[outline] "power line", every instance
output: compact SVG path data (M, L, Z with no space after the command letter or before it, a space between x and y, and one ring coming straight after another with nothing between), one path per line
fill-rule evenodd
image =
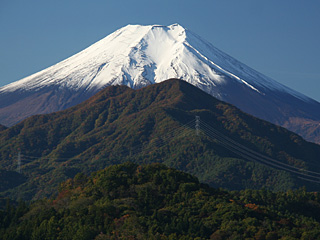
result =
M290 165L274 159L257 152L242 145L228 137L214 129L205 123L204 123L209 130L210 131L215 132L212 134L216 134L221 137L225 140L228 141L235 146L240 147L241 149L246 151L251 154L258 155L255 157L263 158L266 160L277 163L278 164L291 168L295 170L298 170L311 173L312 174L319 175L320 177L320 173L315 172L306 170L307 169L298 168L294 166Z
M220 144L226 148L230 151L248 160L258 162L271 167L279 168L286 171L293 173L300 176L308 177L310 181L320 183L320 178L310 174L320 175L320 173L310 171L292 166L271 158L261 154L246 147L242 145L221 133L214 129L209 125L202 121L203 129L205 134L210 138L218 140ZM302 179L307 180L306 178Z
M217 140L223 147L243 158L243 159L255 162L274 168L280 169L292 173L301 179L312 182L320 183L320 173L293 166L267 156L251 149L243 145L215 129L204 121L200 121L200 117L196 115L195 119L190 121L183 125L176 127L174 127L168 132L150 140L127 148L123 148L116 151L116 155L123 155L132 156L147 153L156 148L158 150L165 146L173 139L182 137L193 134L192 129L196 128L196 135L199 136L201 131L208 137L211 139ZM30 163L39 160L51 160L55 161L60 160L68 160L73 159L84 160L88 158L80 157L72 157L68 158L54 157L39 157L23 155L19 151L18 158L18 164L17 171L20 172L22 162ZM114 148L104 152L105 155L108 154L109 158L98 158L101 160L110 160L110 154L114 152ZM22 155L25 158L21 158Z
M164 134L160 135L160 137L156 139L152 139L151 138L152 142L148 141L132 146L128 149L124 148L120 149L120 151L116 151L117 155L126 155L130 156L144 153L148 152L155 147L159 149L166 145L170 141L174 138L178 138L182 136L192 134L190 129L194 127L195 120L191 120L191 121L178 127L172 129ZM24 153L23 157L22 162L26 162L30 163L39 160L45 160L52 161L76 159L84 160L88 158L76 157L63 158L61 157L41 157L26 155ZM111 149L107 151L104 151L104 154L109 154L115 151ZM100 158L100 160L107 160L110 158ZM143 146L148 145L145 147ZM27 159L24 158L29 158Z

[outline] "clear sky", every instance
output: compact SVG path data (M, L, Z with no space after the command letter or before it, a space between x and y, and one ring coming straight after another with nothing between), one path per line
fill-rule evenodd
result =
M16 81L52 65L80 51L118 29L128 24L140 24L144 25L153 24L170 25L174 23L178 23L201 36L218 48L258 71L293 89L298 91L320 102L320 0L270 0L266 1L252 0L82 0L0 0L0 86Z

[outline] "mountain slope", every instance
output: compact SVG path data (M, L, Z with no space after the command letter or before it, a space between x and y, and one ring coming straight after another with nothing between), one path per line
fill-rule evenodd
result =
M305 141L300 137L287 130L258 119L244 113L232 106L216 99L197 88L181 80L171 80L156 84L135 91L125 86L113 86L106 88L85 102L63 111L46 115L33 116L12 127L0 132L0 142L1 169L14 170L17 166L17 152L19 148L23 156L21 170L27 178L24 184L3 193L5 195L29 199L52 194L55 186L69 177L73 177L79 171L91 172L112 164L120 163L128 160L140 163L161 162L184 171L194 174L212 186L233 189L256 188L264 187L275 190L285 190L306 185L309 189L318 190L318 177L312 177L311 182L302 180L310 170L320 172L319 164L320 146ZM298 174L276 166L246 158L234 151L209 132L216 130L231 138L239 144L282 163L300 169ZM195 116L200 116L201 120L199 136L195 130Z
M244 111L262 119L287 127L300 134L308 140L316 142L320 141L319 135L313 132L319 132L320 110L320 103L284 86L243 64L219 50L197 35L177 24L169 26L154 25L150 26L130 25L122 28L77 54L55 65L21 80L0 88L0 123L10 126L34 114L55 112L73 106L87 99L103 88L110 85L125 85L136 89L171 78L182 79L196 86L219 99L235 105Z

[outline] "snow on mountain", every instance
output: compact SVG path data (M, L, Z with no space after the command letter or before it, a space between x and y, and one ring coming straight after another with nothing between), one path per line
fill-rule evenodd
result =
M244 84L253 90L263 94L265 88L285 91L307 101L307 97L294 91L259 73L219 50L203 39L190 31L177 24L168 26L152 25L153 26L130 25L122 28L77 54L55 65L21 80L0 88L0 92L14 91L19 89L29 91L43 88L52 85L57 85L75 90L81 89L92 90L101 89L107 85L124 84L133 88L140 88L152 83L160 82L170 78L179 78L191 83L216 96L221 96L217 87L224 84L226 75Z
M31 115L56 111L72 106L88 98L104 87L111 85L126 85L132 88L139 88L171 78L182 79L196 86L221 100L228 102L253 115L280 125L293 126L292 130L304 135L305 127L299 127L306 120L317 125L320 120L320 103L281 84L267 77L224 53L194 33L177 24L168 26L154 25L145 26L137 25L129 25L120 29L75 55L50 67L23 79L0 88L0 123L11 125ZM25 108L25 101L33 103ZM294 124L289 123L294 118ZM318 137L320 143L320 133Z

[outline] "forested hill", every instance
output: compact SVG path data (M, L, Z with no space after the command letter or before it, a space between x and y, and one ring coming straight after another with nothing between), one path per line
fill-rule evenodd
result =
M250 190L230 192L211 188L207 185L199 183L198 179L186 173L169 168L161 164L139 165L128 162L120 165L115 165L94 173L89 177L81 173L60 185L59 196L51 200L45 199L37 201L29 205L21 201L16 208L7 201L6 209L0 212L0 235L2 240L23 239L94 239L98 240L109 239L264 239L320 239L320 193L308 193L303 189L281 193L274 193L264 190Z
M320 190L320 170L319 160L320 146L305 141L297 135L287 130L246 114L229 104L220 101L182 80L173 79L137 90L133 90L124 86L114 86L108 87L83 103L63 111L50 114L33 116L14 126L0 132L0 170L13 171L20 169L20 178L25 180L10 185L14 187L1 192L2 196L8 196L12 198L35 199L56 194L55 190L59 183L81 172L89 173L113 164L118 164L129 160L140 164L144 163L161 162L168 166L194 174L202 181L216 187L221 187L229 189L259 189L263 187L275 190L286 190L306 186L310 190ZM197 123L195 116L200 117L198 133L194 130ZM21 154L20 162L18 156L19 150ZM0 186L6 184L0 181Z

